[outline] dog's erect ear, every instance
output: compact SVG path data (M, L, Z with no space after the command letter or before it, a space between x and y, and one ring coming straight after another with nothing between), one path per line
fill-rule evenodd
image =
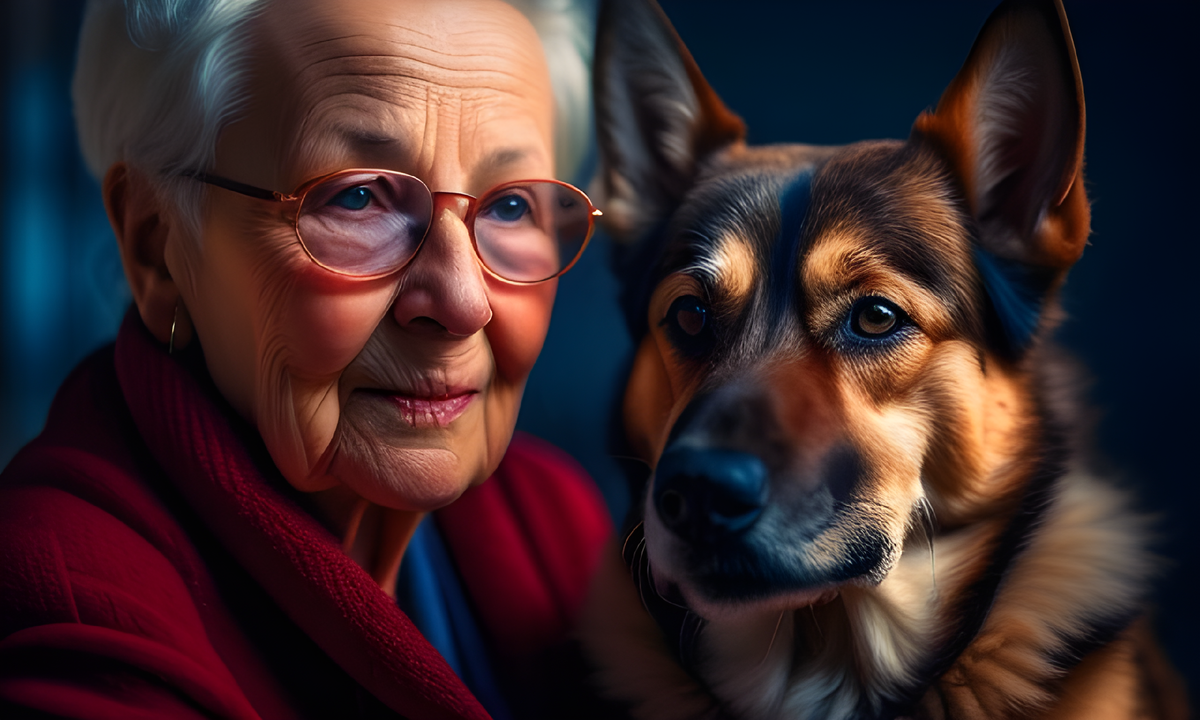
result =
M618 242L634 242L669 215L692 184L698 163L709 153L745 138L744 122L726 108L703 77L697 65L659 7L651 0L604 0L598 20L594 81L601 168L593 190L605 214L605 225Z
M1060 0L1010 0L1002 4L986 22L965 63L943 95L934 114L924 113L916 122L913 133L937 144L958 173L980 230L983 249L1004 261L1015 261L1058 277L1081 256L1089 231L1090 215L1082 180L1085 116L1082 82L1066 16Z

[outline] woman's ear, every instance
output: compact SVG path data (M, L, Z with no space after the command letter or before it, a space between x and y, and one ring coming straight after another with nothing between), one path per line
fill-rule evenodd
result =
M191 328L178 288L166 264L167 242L177 241L178 235L171 232L171 214L163 207L158 193L146 174L122 161L110 167L103 180L102 191L107 213L117 241L125 274L142 321L154 337L165 345L172 342L172 327L175 334L173 346L180 349L190 340Z

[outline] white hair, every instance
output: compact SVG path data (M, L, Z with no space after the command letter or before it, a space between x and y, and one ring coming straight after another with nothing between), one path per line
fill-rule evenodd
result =
M99 180L114 163L124 161L149 173L162 193L173 201L188 232L198 239L203 185L180 175L185 171L212 170L219 131L242 113L248 100L249 23L269 0L89 0L83 23L72 90L79 141L88 168ZM590 127L591 12L587 0L506 0L529 19L542 41L556 101L555 151L557 176L571 180L586 153Z

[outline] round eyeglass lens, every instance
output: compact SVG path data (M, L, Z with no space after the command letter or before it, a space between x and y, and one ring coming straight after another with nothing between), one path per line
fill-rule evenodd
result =
M474 233L479 255L490 270L502 278L518 282L538 282L555 276L571 265L583 250L591 229L591 207L586 197L578 190L570 186L554 182L517 182L496 188L481 199L474 220Z
M426 186L416 178L398 173L352 172L332 176L310 189L303 198L297 221L297 230L302 244L314 260L333 271L354 276L371 276L388 274L402 267L415 255L430 224L432 215L432 198Z

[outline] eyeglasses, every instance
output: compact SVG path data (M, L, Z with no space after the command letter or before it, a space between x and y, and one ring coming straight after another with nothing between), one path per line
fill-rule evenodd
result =
M498 278L516 284L541 283L569 270L585 249L594 227L594 218L602 214L582 191L566 183L553 180L521 180L500 184L479 197L457 192L432 192L420 179L402 172L372 169L347 169L307 181L290 195L259 188L203 172L185 172L186 177L254 198L295 205L294 229L301 246L315 263L335 273L362 279L380 278L402 269L417 255L432 223L436 196L443 195L465 198L469 204L464 219L477 255L486 270Z

